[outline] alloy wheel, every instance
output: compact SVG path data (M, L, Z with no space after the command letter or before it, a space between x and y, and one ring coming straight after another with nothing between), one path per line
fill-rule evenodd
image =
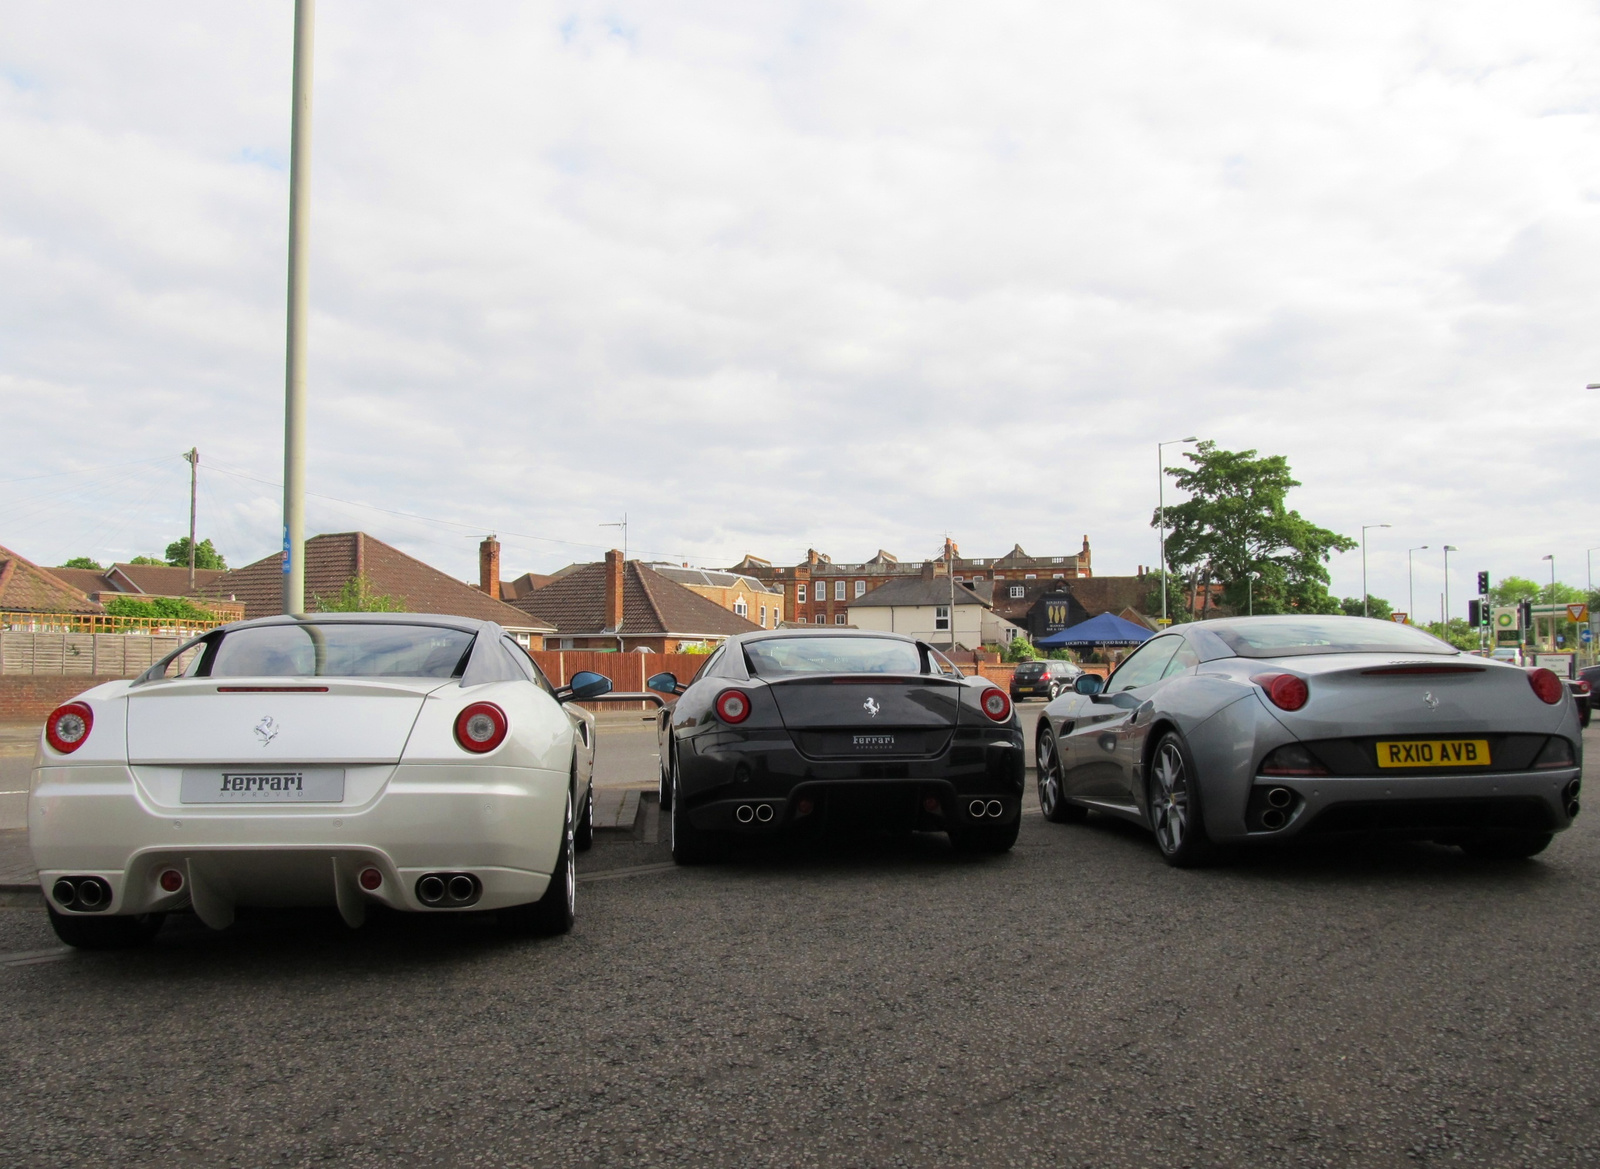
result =
M1048 820L1054 817L1063 797L1059 767L1059 756L1053 735L1046 731L1037 739L1037 754L1036 765L1039 799L1041 811Z
M1181 752L1176 742L1168 741L1160 745L1151 772L1149 796L1152 826L1163 852L1171 854L1182 848L1186 834L1189 810L1189 784Z
M564 893L568 916L575 916L575 831L572 794L569 788L565 825L565 844L567 856Z

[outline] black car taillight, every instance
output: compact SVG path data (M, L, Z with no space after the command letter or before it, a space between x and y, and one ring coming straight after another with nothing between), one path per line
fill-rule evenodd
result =
M1534 769L1557 769L1575 766L1575 758L1571 743L1563 737L1553 735L1546 742L1533 764Z
M721 720L730 724L740 724L749 717L751 706L748 696L742 691L735 689L728 689L719 694L714 703L715 711Z
M985 714L994 722L1001 723L1008 721L1011 715L1012 707L1009 695L997 688L990 688L984 692L980 699L980 704Z
M1275 749L1263 761L1258 773L1267 776L1294 777L1311 777L1326 776L1331 773L1304 747L1298 744L1290 744Z

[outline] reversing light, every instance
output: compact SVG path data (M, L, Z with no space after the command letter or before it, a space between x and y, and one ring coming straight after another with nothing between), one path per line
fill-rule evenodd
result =
M1530 685L1536 695L1546 704L1555 705L1560 703L1565 696L1565 685L1554 672L1547 668L1539 667L1527 670Z
M985 714L993 721L1000 723L1006 722L1011 718L1012 706L1009 696L1003 690L996 688L990 688L983 693L980 699L980 704Z
M1331 773L1302 746L1297 744L1288 744L1273 751L1265 758L1258 773L1265 776L1296 777L1310 777L1327 776Z
M69 754L77 750L86 740L92 728L93 714L89 706L80 702L72 702L59 707L48 716L45 726L46 740L55 751L62 754Z
M714 703L715 711L721 720L730 724L738 724L746 720L750 713L751 705L746 693L736 689L728 689L719 694Z
M493 750L504 741L508 730L508 722L505 714L496 704L480 702L468 706L459 713L454 724L455 736L460 746L472 753L485 753Z
M1252 676L1251 681L1262 688L1275 706L1287 711L1296 711L1304 707L1309 697L1308 685L1304 679L1296 675L1285 673L1265 673Z
M1566 738L1559 736L1551 736L1536 757L1533 765L1534 769L1558 769L1574 767L1576 763L1571 743Z

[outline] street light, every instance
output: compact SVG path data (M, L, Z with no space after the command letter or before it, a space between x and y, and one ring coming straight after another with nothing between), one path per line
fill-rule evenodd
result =
M1418 550L1428 550L1429 546L1424 545L1408 549L1408 603L1410 607L1408 614L1408 621L1415 625L1416 612L1414 598L1414 582L1413 553Z
M1444 582L1443 603L1442 624L1446 634L1448 631L1448 557L1450 552L1459 550L1456 546L1446 545L1443 548L1444 570Z
M1390 528L1391 524L1383 523L1384 524L1363 525L1361 529L1362 561L1363 607L1363 617L1369 616L1367 573L1366 533L1369 529L1378 528Z
M1551 606L1550 624L1551 640L1551 649L1553 653L1559 648L1556 641L1556 618L1555 614L1556 596L1556 567L1553 554L1542 556L1542 560L1549 561L1551 566L1551 584L1549 598L1549 602Z
M296 0L294 22L290 168L290 195L284 453L283 552L281 592L283 614L302 614L305 610L305 573L304 550L307 408L306 362L308 297L312 87L314 0Z
M1247 585L1248 615L1253 617L1253 582L1261 577L1260 571L1252 571L1248 574Z
M1165 558L1164 493L1164 474L1165 470L1163 449L1167 445L1179 445L1198 441L1194 435L1186 438L1158 443L1158 514L1161 582L1162 594L1162 625L1168 624L1167 579L1167 564Z

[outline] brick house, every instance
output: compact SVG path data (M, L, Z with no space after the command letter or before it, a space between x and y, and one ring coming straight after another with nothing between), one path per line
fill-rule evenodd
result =
M757 631L761 627L637 561L624 561L620 551L611 550L603 562L578 566L511 604L553 628L545 643L551 649L679 652L718 643L735 634Z
M660 563L647 564L650 569L764 628L777 628L784 620L784 595L782 589L751 576L728 571L710 570Z
M917 577L900 576L886 582L852 603L849 615L857 629L906 633L941 648L952 645L971 651L985 644L1007 644L1023 631L992 610L992 583L953 582L942 566L929 562Z
M321 534L305 542L305 582L307 612L320 612L322 602L336 599L350 579L363 577L374 594L393 596L408 612L446 614L496 622L527 647L540 650L553 627L363 532ZM282 614L282 552L276 552L243 568L227 571L197 591L200 597L234 598L243 603L245 618Z
M104 608L88 596L86 592L52 570L40 567L21 555L0 546L0 612L75 614L100 614Z
M145 565L117 562L105 570L53 567L50 572L85 592L89 598L102 604L113 597L147 601L157 598L198 600L200 588L225 575L226 570L195 569L196 589L191 592L188 586L188 568L162 565ZM243 605L228 598L208 597L202 603L224 620L237 620L243 616Z

